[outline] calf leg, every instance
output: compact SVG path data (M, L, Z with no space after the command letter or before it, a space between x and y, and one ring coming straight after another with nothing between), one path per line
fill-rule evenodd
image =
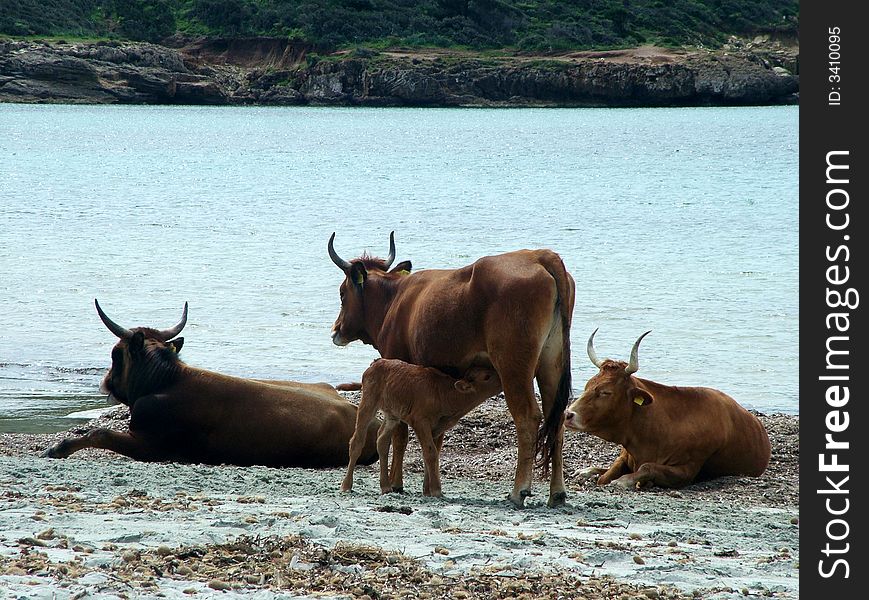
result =
M430 427L423 426L418 428L414 427L416 433L421 445L425 469L425 474L423 494L427 496L441 497L442 495L439 467L439 458L438 445L433 439Z
M369 400L364 393L358 407L354 432L349 442L349 460L347 470L341 486L341 492L348 492L352 490L353 482L353 474L356 462L359 458L367 440L368 427L377 409L376 403Z
M650 482L661 487L680 487L692 482L700 468L692 465L685 465L673 466L656 463L644 463L635 472L624 475L613 481L613 484L625 488L635 487L639 489Z
M438 458L438 464L441 451L444 437L444 433L440 433L440 434L433 438ZM428 469L424 469L424 475L423 494L426 496L430 495L430 486L429 473Z
M380 481L381 493L384 494L394 491L391 482L389 474L388 455L393 432L401 422L387 415L384 422L381 426L378 435L377 442L380 470Z
M390 476L392 491L400 493L403 492L403 460L408 441L408 425L404 422L400 421L397 426L393 429L392 442L393 455Z
M130 433L101 428L90 430L87 434L79 437L67 438L51 446L44 451L40 456L51 458L65 458L78 451L87 448L96 448L109 450L140 461L157 461L169 458L166 454L144 439L134 436Z

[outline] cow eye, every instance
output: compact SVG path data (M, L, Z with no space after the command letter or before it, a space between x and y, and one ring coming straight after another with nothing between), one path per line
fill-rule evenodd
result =
M598 393L602 396L611 396L612 394L613 393L609 390L602 390Z

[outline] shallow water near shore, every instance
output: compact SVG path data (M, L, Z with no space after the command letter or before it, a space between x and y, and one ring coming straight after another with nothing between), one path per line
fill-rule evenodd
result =
M460 267L482 256L522 248L548 247L560 253L578 285L573 327L573 386L579 389L594 371L583 351L588 334L598 326L598 355L626 359L635 338L651 328L641 350L641 375L664 383L713 386L729 393L745 406L767 412L798 413L797 107L662 109L538 109L496 110L37 106L0 104L0 364L0 431L48 431L68 428L67 414L106 405L97 389L115 341L93 310L95 296L112 318L126 326L170 326L179 319L184 300L191 304L182 357L193 365L238 375L338 383L358 379L377 351L357 343L343 349L332 346L328 332L338 311L341 274L325 253L328 236L336 230L336 250L344 257L387 254L389 232L395 230L398 260L412 260L414 269Z

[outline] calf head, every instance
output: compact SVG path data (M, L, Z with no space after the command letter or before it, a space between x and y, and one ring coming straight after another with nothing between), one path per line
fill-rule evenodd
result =
M104 313L96 299L95 305L100 318L109 330L120 339L112 350L112 365L99 386L101 391L108 394L112 401L132 406L137 398L149 393L154 393L174 379L178 372L181 363L178 354L183 345L184 339L177 336L186 324L188 307L185 303L181 321L172 328L161 330L143 327L128 329L117 324Z
M464 394L471 394L485 398L493 396L501 392L502 388L500 379L496 371L490 368L480 367L472 367L466 371L462 378L457 380L454 385L455 389Z
M592 343L597 329L590 336L587 346L588 355L594 365L600 369L598 374L589 379L581 396L572 403L565 412L565 424L566 428L595 434L609 440L612 433L617 434L629 422L634 411L640 409L653 401L652 395L631 375L638 370L638 350L640 342L649 332L644 333L635 343L632 349L629 363L609 359L603 360L598 359Z
M409 273L412 267L410 261L403 261L390 270L395 257L394 231L390 235L390 250L386 260L366 255L348 262L340 257L334 250L335 232L331 236L327 245L330 258L346 275L339 289L341 304L340 312L332 328L331 336L334 344L344 346L355 340L360 340L367 344L373 344L373 338L376 334L368 325L369 318L383 315L388 307L388 299L382 284L396 279Z

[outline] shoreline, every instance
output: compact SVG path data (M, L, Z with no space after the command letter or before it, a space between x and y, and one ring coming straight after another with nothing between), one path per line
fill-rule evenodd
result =
M716 51L698 47L668 48L648 46L627 49L536 54L505 51L498 55L438 48L373 50L362 48L319 55L305 45L273 38L185 40L174 46L128 42L51 42L0 40L0 102L107 104L420 107L649 107L730 106L798 104L799 89L799 48L760 36L749 42L735 38Z
M468 415L447 435L442 462L445 500L421 496L422 463L415 439L410 440L406 462L407 491L403 495L379 495L376 465L358 468L353 494L338 493L344 470L274 469L136 462L104 451L86 450L64 460L37 458L45 443L65 434L0 434L0 582L19 598L131 593L139 597L252 597L270 599L290 594L326 593L329 597L365 598L428 594L430 598L489 597L496 592L537 597L553 590L567 598L687 598L734 599L748 595L797 599L799 591L798 417L783 415L761 415L774 447L769 470L759 478L726 477L673 490L627 491L576 480L570 474L581 467L604 462L617 453L613 444L583 435L570 435L564 444L569 506L554 511L545 507L546 484L537 476L527 510L515 510L505 500L515 459L512 423L501 399L493 398ZM125 407L117 407L112 414L73 429L125 424Z

